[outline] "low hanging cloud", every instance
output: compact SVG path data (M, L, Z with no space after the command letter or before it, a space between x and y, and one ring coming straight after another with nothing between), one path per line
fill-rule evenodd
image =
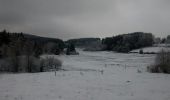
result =
M103 37L110 36L118 34L133 32L138 31L149 32L153 33L157 36L165 36L169 34L170 30L169 25L170 27L170 15L169 11L170 7L170 0L0 0L0 29L6 29L10 31L31 33L37 35L52 37L67 39L71 38L86 37Z

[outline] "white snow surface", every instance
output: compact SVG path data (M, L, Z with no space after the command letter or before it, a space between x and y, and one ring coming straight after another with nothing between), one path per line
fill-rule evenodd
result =
M166 74L155 74L147 72L146 69L147 66L153 63L155 55L126 54L117 53L111 52L91 52L79 51L80 55L74 55L68 56L64 55L60 56L55 56L63 61L63 66L66 71L59 71L55 77L54 72L33 73L29 73L11 74L13 73L0 74L0 100L170 100L170 75Z
M153 53L151 52L156 53L158 53L163 50L166 51L170 51L170 47L145 47L147 48L143 48L130 51L133 53L133 52L140 53L138 52L142 49L144 53Z

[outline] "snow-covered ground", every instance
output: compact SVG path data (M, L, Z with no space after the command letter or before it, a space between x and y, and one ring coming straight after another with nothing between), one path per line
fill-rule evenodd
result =
M143 52L146 53L158 53L162 50L166 51L170 51L170 47L165 47L161 46L163 47L159 46L161 47L150 47L142 48ZM133 52L138 53L140 53L138 52L142 49L138 49L130 51L133 53Z
M60 58L63 62L63 67L68 71L59 71L55 77L54 72L33 73L11 74L0 74L0 100L170 100L170 75L166 74L153 74L146 71L147 66L153 63L155 55L126 54L117 53L109 52L89 52L79 51L80 55L65 56L54 56Z

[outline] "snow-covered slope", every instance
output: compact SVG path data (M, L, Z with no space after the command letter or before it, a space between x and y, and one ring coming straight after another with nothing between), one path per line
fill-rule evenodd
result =
M54 73L55 72L34 73L10 74L0 74L0 100L170 100L170 75L160 74L153 74L146 72L146 66L151 64L154 60L154 55L125 54L109 52L88 52L80 51L80 55L64 56L54 56L63 60L63 67L68 71L58 71L56 77Z

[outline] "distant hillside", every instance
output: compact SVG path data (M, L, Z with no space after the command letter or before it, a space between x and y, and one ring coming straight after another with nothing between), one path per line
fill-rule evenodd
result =
M64 48L64 44L63 40L56 38L43 37L34 35L30 35L30 34L23 33L24 37L32 41L34 41L38 43L46 43L53 42L59 44L59 47L63 49Z
M63 54L64 47L64 43L61 39L49 38L32 35L21 33L14 33L8 32L5 30L3 30L0 34L0 72L42 72L52 68L49 68L50 65L46 65L46 62L50 61L50 64L55 61L55 65L56 63L58 64L54 66L61 66L61 62L58 60L52 58L49 60L49 58L44 60L45 59L41 59L41 55L47 54L51 54L56 55Z
M99 43L101 42L100 38L79 38L77 39L71 39L65 42L67 44L73 44L77 47L86 47L94 44Z
M64 49L65 45L64 41L60 39L52 38L38 36L24 33L14 33L8 32L5 30L4 30L0 32L0 46L1 50L4 46L4 45L8 47L14 45L19 45L24 46L28 44L32 45L34 49L38 50L38 52L45 53L52 53L57 54L61 53ZM1 55L3 55L2 53Z
M41 36L33 35L25 33L23 33L24 37L31 40L36 41L49 42L54 42L63 41L63 40L56 38L43 37Z
M131 33L119 35L111 37L108 37L102 40L102 43L106 46L105 50L113 51L122 52L126 53L132 50L141 48L146 47L152 46L154 42L154 35L153 37L152 33L136 32L132 33Z

